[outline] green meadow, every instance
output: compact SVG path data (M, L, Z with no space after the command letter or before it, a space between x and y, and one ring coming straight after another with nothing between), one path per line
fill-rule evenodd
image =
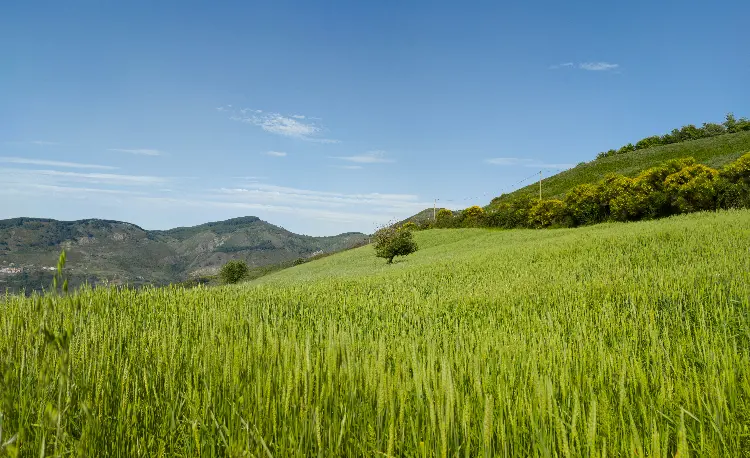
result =
M211 456L300 457L319 456L466 457L750 456L750 210L690 214L656 221L602 224L574 229L528 230L452 229L415 232L420 251L388 265L367 246L290 268L245 284L216 288L83 289L73 294L0 298L0 456Z

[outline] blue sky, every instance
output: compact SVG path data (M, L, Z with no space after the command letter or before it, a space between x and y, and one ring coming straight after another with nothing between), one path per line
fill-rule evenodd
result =
M746 19L750 16L750 1L508 2L204 2L177 1L73 2L7 2L0 9L0 218L27 216L72 220L91 217L124 220L151 229L189 225L251 214L299 233L326 235L356 230L370 233L377 224L405 217L433 204L458 208L484 203L543 168L546 174L595 157L598 152L687 124L722 120L726 112L750 116L750 62L747 49Z

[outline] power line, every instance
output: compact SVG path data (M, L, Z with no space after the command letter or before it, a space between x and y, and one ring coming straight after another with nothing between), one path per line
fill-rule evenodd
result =
M508 190L512 188L516 188L520 185L534 178L539 178L540 194L540 200L542 197L542 172L545 171L564 172L570 169L549 168L548 167L532 174L514 183L505 186L499 190L500 195L503 195ZM471 200L478 200L483 197L486 197L491 194L495 194L495 192L492 193L486 192L480 196L472 197L466 197L454 199L434 199L433 213L436 213L436 204L438 201L449 202L463 202Z

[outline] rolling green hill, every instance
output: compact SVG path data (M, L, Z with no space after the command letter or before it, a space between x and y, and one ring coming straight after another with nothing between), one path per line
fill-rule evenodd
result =
M607 173L615 173L628 176L634 176L647 169L664 163L669 160L687 157L693 157L697 162L716 168L733 161L750 150L750 131L731 134L644 149L597 159L589 162L579 164L573 168L543 179L543 197L548 198L562 198L567 191L580 184L595 182L601 180ZM538 197L538 181L496 199L503 199L526 194Z
M148 231L129 223L101 220L59 221L48 219L19 218L0 221L0 290L38 289L49 286L53 273L48 269L55 265L61 249L66 249L71 282L74 286L86 281L94 283L106 281L116 284L163 284L183 280L192 276L214 274L220 266L231 259L244 259L252 268L287 262L316 253L338 251L363 242L367 236L357 233L348 233L330 237L312 237L295 234L254 217L243 217L186 228L179 228L163 231ZM15 273L12 268L21 268L23 272Z
M419 251L404 258L397 258L390 267L380 258L375 258L373 246L362 247L278 272L255 281L249 284L292 284L300 282L316 282L328 279L351 279L372 277L385 282L406 275L443 275L437 272L470 267L474 279L466 279L468 291L471 284L494 277L503 278L505 269L520 270L524 262L530 261L528 269L537 270L535 264L544 260L559 266L567 262L567 257L593 248L600 250L601 262L605 262L608 257L614 256L612 268L614 273L620 251L633 244L665 244L660 249L678 258L691 256L677 251L700 242L690 234L713 231L724 232L716 237L727 238L729 245L721 248L722 252L732 247L736 249L750 239L750 210L686 215L655 221L631 223L607 223L586 227L554 230L438 229L413 232L419 246ZM744 248L743 260L745 268L742 274L750 280L750 258ZM566 272L556 272L562 276L556 283L569 276Z
M603 224L573 229L538 230L440 229L415 233L422 250L390 265L375 256L370 245L297 266L245 284L216 288L146 288L139 290L84 289L71 296L52 296L44 301L16 296L0 297L0 365L5 386L14 387L1 402L5 438L22 431L19 456L32 456L49 443L62 455L109 456L577 456L743 456L750 448L750 320L750 210L690 214L648 222Z
M750 151L750 132L746 131L737 133L638 150L627 153L598 158L589 162L581 163L571 169L543 179L543 197L548 198L562 198L567 191L580 184L597 182L610 172L629 176L634 176L647 169L661 164L669 160L687 157L693 157L697 162L716 168L735 160L743 154ZM538 196L539 189L537 181L515 191L495 197L485 208L490 209L497 203L523 195ZM402 224L409 221L416 223L432 219L433 209L428 208L398 223Z

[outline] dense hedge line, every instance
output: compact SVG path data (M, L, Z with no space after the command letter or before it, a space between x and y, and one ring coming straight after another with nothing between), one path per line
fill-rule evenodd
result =
M633 144L629 143L618 149L612 149L598 154L597 158L607 157L617 154L622 154L637 150L649 148L657 146L670 144L733 133L744 131L750 131L750 120L744 117L737 120L732 113L728 113L723 124L709 123L704 123L701 128L691 124L684 126L680 129L673 129L670 133L660 136L653 136L647 137Z
M660 166L651 168L632 178L616 174L608 174L599 182L579 185L568 192L562 200L556 199L539 200L527 195L499 203L487 211L475 205L458 213L443 209L438 212L436 219L422 222L418 228L490 227L520 228L572 227L610 221L631 221L660 218L676 214L710 210L734 208L750 208L750 151L733 162L718 170L696 163L692 157L669 161Z

